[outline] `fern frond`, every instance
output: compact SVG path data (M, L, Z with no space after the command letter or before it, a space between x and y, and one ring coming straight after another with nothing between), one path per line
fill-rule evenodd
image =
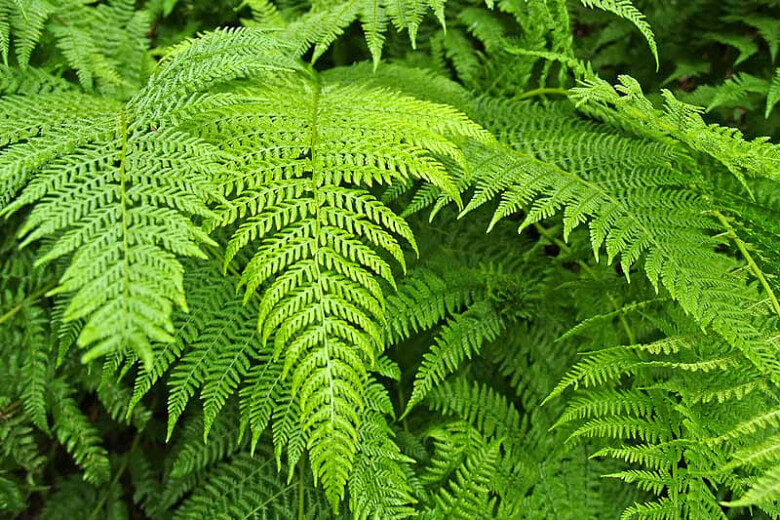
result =
M18 513L24 510L26 504L19 485L13 480L0 475L0 511L5 511L11 514Z
M264 518L279 520L297 517L298 501L298 493L297 484L287 484L279 478L274 467L272 457L254 458L246 454L238 454L212 471L203 485L199 487L182 503L173 516L174 520L189 520L219 518L239 518L260 515ZM306 500L303 505L307 514L314 518L321 507L317 502L315 496L314 500Z
M419 267L412 270L398 282L397 291L387 296L386 305L387 324L386 341L390 344L396 344L416 333L430 328L447 316L456 313L472 302L481 291L482 287L467 276L460 276L445 269Z
M642 392L625 391L610 389L592 391L582 396L576 396L569 400L566 410L561 416L555 426L559 426L568 422L576 420L582 420L610 415L629 414L634 416L647 418L653 413L654 401Z
M471 435L474 445L467 449L461 465L454 461L457 466L454 477L432 497L432 508L436 515L443 517L461 520L470 519L486 519L493 518L493 511L496 506L495 498L491 496L491 482L497 472L501 451L501 440L496 440L488 442L477 436Z
M767 428L771 428L775 429L780 428L780 409L775 409L763 414L752 418L738 425L728 432L716 438L711 442L720 442L748 435Z
M508 401L506 397L487 386L474 383L463 377L459 377L452 381L446 381L432 390L426 401L430 409L468 422L482 434L486 439L500 439L510 445L519 446L523 437L523 426L520 414L512 403Z
M22 69L6 66L0 66L0 93L4 96L16 94L22 95L39 94L59 92L65 92L73 90L73 85L62 78L53 75L44 70L34 67L29 67Z
M741 181L747 176L755 176L778 180L777 166L780 161L780 153L777 146L767 142L766 137L747 142L738 130L712 125L707 125L701 117L701 108L679 102L670 91L663 91L664 107L662 112L658 110L645 98L639 85L634 79L627 76L619 76L620 84L614 87L597 77L587 78L582 87L573 89L574 99L580 108L591 106L596 116L601 115L608 119L616 117L645 136L648 128L660 135L670 136L697 151L711 156L728 168ZM634 123L628 123L633 117Z
M396 520L417 516L413 506L416 502L409 481L413 460L403 455L393 440L394 434L382 415L393 409L388 410L374 404L369 406L361 422L359 431L360 447L355 460L355 469L349 480L350 509L354 518L358 520L367 520L371 518L381 518L391 520ZM379 384L374 382L377 391L385 395L385 390Z
M765 118L769 118L773 111L774 107L780 100L780 67L776 69L775 74L770 83L767 94Z
M58 481L51 500L46 505L41 513L40 518L44 520L55 520L64 516L75 518L87 517L96 511L108 520L119 520L128 516L127 505L122 498L119 486L113 485L103 488L99 488L89 485L85 485L75 474Z
M276 407L282 404L285 397L289 398L290 382L288 378L283 377L283 365L280 360L275 360L269 351L268 355L260 357L261 362L254 366L246 377L246 385L240 389L240 402L242 410L242 427L250 427L252 434L252 448L253 450L268 424Z
M660 65L657 46L652 29L644 16L633 4L631 0L580 0L582 4L588 7L595 7L614 14L631 22L637 27L646 40L656 63L657 69Z
M16 466L31 471L43 464L45 460L38 452L37 441L34 430L24 416L19 414L15 415L7 414L0 423L0 457L6 467ZM2 404L7 413L8 401L4 398L0 398Z
M710 111L717 107L725 105L733 105L738 103L750 94L768 95L769 83L761 78L745 73L741 73L736 75L717 87L711 100L707 107L707 111Z
M312 63L325 53L330 45L339 38L353 21L360 19L366 41L375 69L380 61L388 21L399 31L407 30L413 47L415 46L417 32L423 16L430 8L441 24L445 25L444 7L447 0L339 0L334 2L315 2L311 10L299 17L285 28L286 33L290 39L296 42L299 54L304 54L313 44L314 48L312 59ZM492 1L486 0L487 5L492 8Z
M263 343L274 335L275 357L284 354L284 374L292 371L292 392L299 396L315 477L321 477L334 503L341 496L354 457L365 373L383 346L384 297L379 280L395 286L390 264L375 251L382 250L404 267L404 257L398 236L415 246L409 225L361 187L379 183L399 182L409 178L432 182L458 201L458 192L434 154L460 159L461 153L452 138L490 139L486 132L453 109L392 93L358 86L331 85L300 77L291 77L277 84L253 88L239 94L234 103L205 113L197 119L200 133L240 158L241 172L227 185L232 199L223 205L210 227L240 223L226 249L226 265L251 242L256 252L243 271L241 281L247 300L262 287L258 326Z
M79 95L69 96L7 97L2 127L14 129L5 135L0 162L0 183L5 216L32 204L32 209L19 233L25 245L45 237L54 239L38 262L43 264L65 256L71 262L52 294L67 294L70 299L62 318L66 321L87 320L79 336L79 345L90 348L85 359L116 351L133 351L149 365L152 359L151 342L170 342L172 329L170 317L174 304L187 309L178 257L204 257L198 245L212 242L192 221L211 215L208 205L218 196L216 180L224 171L224 155L211 145L177 130L170 122L172 110L193 104L196 90L279 66L275 47L262 48L270 39L263 33L236 30L215 32L178 50L152 78L147 86L125 105ZM7 204L20 188L22 193Z
M5 0L0 8L5 30L0 38L0 53L8 65L8 44L13 39L18 63L23 69L27 67L34 49L44 45L44 33L50 34L68 67L74 70L82 87L87 90L95 90L120 97L126 97L136 91L149 72L145 36L151 22L146 11L136 11L134 2L127 0L113 0L101 5L93 6L81 1L57 0Z
M169 391L168 404L168 433L169 437L192 396L199 390L204 412L204 440L208 437L211 426L230 395L237 391L239 383L248 376L251 362L263 357L270 358L270 349L262 347L255 329L256 306L244 306L235 295L235 284L230 280L220 276L213 263L210 269L203 269L200 276L195 276L193 281L200 287L197 300L201 305L196 319L192 320L187 316L180 316L183 323L180 335L172 345L172 352L160 360L160 368L169 362L171 354L178 351L183 353L171 372L168 382Z
M50 384L52 416L52 429L59 442L64 445L75 461L84 470L84 479L90 483L97 484L107 481L110 473L108 454L101 444L101 439L96 429L79 408L77 403L70 394L72 390L67 384L60 380L56 380Z
M503 321L490 304L479 302L466 311L452 318L443 328L429 352L424 355L422 363L415 377L414 387L404 414L408 414L410 410L426 396L430 391L444 380L446 376L455 372L466 358L470 359L474 355L478 354L485 343L495 340L503 328Z
M20 396L26 413L34 425L45 432L49 430L46 417L46 389L49 376L49 354L45 337L45 325L46 317L42 311L33 307L25 311L25 330L26 358L23 363L21 375L24 382L22 391Z
M523 208L528 208L520 230L563 210L564 238L582 222L589 221L591 244L598 261L598 250L605 244L609 262L620 253L622 270L628 277L631 265L645 254L644 268L657 291L662 283L672 296L705 327L710 326L768 373L777 372L778 366L774 350L763 335L756 318L735 309L747 307L757 309L757 315L767 314L761 296L752 288L730 259L716 252L717 240L711 236L717 229L716 222L705 216L710 208L706 200L685 186L691 180L685 169L684 156L681 164L670 164L663 157L652 163L654 145L650 145L630 175L616 178L609 164L581 164L575 161L573 167L567 166L567 159L543 160L523 153L505 150L474 154L472 161L479 168L476 194L466 210L476 207L505 189L493 220L497 222ZM750 143L729 139L729 146L747 146L771 154L763 164L769 169L774 151L764 143ZM644 142L633 142L626 147L635 152L644 147ZM595 133L591 145L595 148L602 137Z
M761 504L765 502L776 502L780 493L780 464L771 469L763 476L755 480L749 490L737 500L726 502L723 504L733 507L740 507Z

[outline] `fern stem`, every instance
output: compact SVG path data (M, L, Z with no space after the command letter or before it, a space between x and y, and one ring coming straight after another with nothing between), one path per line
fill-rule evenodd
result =
M397 390L397 394L399 402L399 409L401 413L401 419L402 425L405 431L409 432L408 422L406 414L406 402L404 396L402 384L400 379L399 379L396 386Z
M605 293L606 297L616 312L618 311L618 318L626 333L629 344L636 344L637 340L635 335L622 312L620 312L621 307L611 294ZM542 236L565 252L571 253L571 248L564 242L549 233L550 232L538 223L534 223L534 227ZM577 264L594 279L598 278L595 273L583 260L577 260Z
M1 325L9 320L24 308L27 303L34 301L43 296L51 290L56 287L56 283L52 283L44 288L30 295L1 316L0 317L0 325Z
M568 96L570 92L566 89L560 88L540 88L531 90L518 95L513 98L516 100L521 100L543 95L557 95Z
M319 190L320 172L316 171L317 161L316 153L318 145L318 129L319 105L321 90L321 86L315 76L313 84L314 89L311 113L311 128L309 157L311 164L311 188L314 201L315 215L315 221L313 235L316 241L313 253L315 274L317 282L315 295L318 303L317 318L321 328L325 328L325 316L322 304L325 295L320 268L320 239L322 224L322 215L321 210L322 200ZM328 339L326 335L324 349L325 365L327 369L328 378L327 382L328 386L329 406L330 415L329 420L330 424L335 423L333 408L336 396L333 378L333 368L327 343Z
M305 515L304 511L305 501L304 487L305 481L305 453L301 458L298 465L298 472L299 476L298 483L298 520L304 520Z
M771 288L766 277L749 252L747 248L747 244L740 239L734 229L723 214L716 210L712 213L727 230L727 236L733 240L742 255L745 259L750 269L759 281L767 294L772 307L776 314L780 315L780 303Z
M123 289L123 313L126 318L129 314L130 285L129 270L129 253L127 215L126 171L127 137L128 139L127 120L125 112L121 110L120 117L120 129L122 142L118 168L120 180L121 214L122 229L123 251L124 256L123 261L124 288Z
M140 441L142 431L138 431L129 449L124 458L120 467L117 471L113 478L88 518L91 520L94 518L98 518L98 515L107 501L112 489L118 484L119 480L126 470L129 462L130 457L137 447Z
M314 267L315 289L314 298L316 302L316 321L320 330L325 330L326 317L323 305L326 292L321 271L322 254L321 239L323 220L322 209L323 197L319 189L321 181L322 172L318 169L318 158L319 136L318 132L321 88L319 78L315 75L312 80L312 101L310 119L310 137L308 157L310 162L311 178L311 194L314 201L314 228L312 232L314 243L311 252ZM337 423L336 410L337 397L334 362L332 361L328 335L325 334L321 345L323 357L322 366L325 372L325 380L322 384L327 387L327 396L321 405L327 407L327 424L332 425ZM338 501L329 496L334 514L337 513Z

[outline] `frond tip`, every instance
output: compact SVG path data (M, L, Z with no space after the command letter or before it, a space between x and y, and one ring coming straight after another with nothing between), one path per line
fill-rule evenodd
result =
M595 7L614 14L629 21L636 26L645 38L656 63L656 70L660 67L657 45L655 37L651 27L646 18L633 4L631 0L580 0L582 4L588 7Z

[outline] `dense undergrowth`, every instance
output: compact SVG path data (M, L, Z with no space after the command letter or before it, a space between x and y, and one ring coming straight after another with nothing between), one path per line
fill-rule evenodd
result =
M535 519L780 519L780 277L780 114L780 3L776 0L250 0L0 0L0 381L0 517L27 519Z

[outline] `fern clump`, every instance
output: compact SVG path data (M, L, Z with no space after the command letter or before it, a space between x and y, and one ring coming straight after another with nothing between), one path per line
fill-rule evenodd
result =
M290 519L593 519L703 520L780 518L780 149L777 144L779 85L777 0L664 2L649 0L406 0L402 1L0 0L0 516L9 518Z

